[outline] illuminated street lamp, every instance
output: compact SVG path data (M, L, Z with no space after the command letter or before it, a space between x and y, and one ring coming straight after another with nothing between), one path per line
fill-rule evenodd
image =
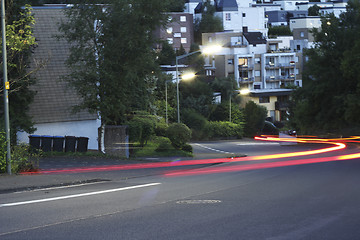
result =
M201 50L198 50L193 52L178 56L176 56L176 73L177 91L177 119L179 124L180 122L180 117L179 100L179 83L178 64L178 60L185 58L194 54L202 52L202 53L208 55L219 51L223 48L221 46L217 45L212 45L205 47ZM196 76L193 73L192 78ZM181 78L184 79L184 76ZM189 77L188 79L190 79Z

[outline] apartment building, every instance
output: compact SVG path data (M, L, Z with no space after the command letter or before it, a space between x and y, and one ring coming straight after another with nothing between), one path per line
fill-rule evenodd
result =
M220 32L218 33L207 33L203 34L203 41L204 45L213 43L217 43L223 46L222 52L215 55L215 65L216 69L215 76L220 78L222 77L233 76L238 84L239 89L246 89L251 92L246 98L247 101L251 100L261 105L265 106L268 110L268 116L273 118L274 121L281 121L287 109L286 103L292 90L287 88L290 86L302 86L301 73L301 65L302 58L300 53L291 52L289 49L289 39L286 45L282 45L283 39L266 40L260 32Z
M182 44L184 50L188 52L193 42L193 14L189 13L181 12L173 12L169 14L169 22L166 28L159 28L154 31L154 35L157 39L166 40L169 44L173 46L174 50L179 50ZM161 48L160 44L157 48Z

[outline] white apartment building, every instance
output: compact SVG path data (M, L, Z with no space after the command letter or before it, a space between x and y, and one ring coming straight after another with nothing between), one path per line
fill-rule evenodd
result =
M246 89L250 90L250 94L247 99L265 106L268 110L268 116L277 121L281 121L283 113L287 110L286 105L278 102L284 103L289 97L291 90L285 87L292 85L302 86L301 73L300 69L302 57L297 53L289 51L289 39L284 39L286 45L282 44L282 39L276 39L267 41L260 32L223 32L219 33L207 33L203 34L203 44L218 43L224 46L223 50L214 57L216 70L215 76L220 78L233 75L238 84L239 89Z
M308 0L274 0L273 3L280 4L281 6L281 10L290 11L299 10L301 9L297 9L297 4L300 3L307 3L310 1Z

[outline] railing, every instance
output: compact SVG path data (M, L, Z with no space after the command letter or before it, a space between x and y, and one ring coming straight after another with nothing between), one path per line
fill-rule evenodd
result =
M281 76L268 76L264 79L267 81L280 81L281 80Z
M250 77L246 78L239 78L239 82L253 82L254 81L254 77Z
M252 70L254 67L254 65L238 65L239 69L242 70Z

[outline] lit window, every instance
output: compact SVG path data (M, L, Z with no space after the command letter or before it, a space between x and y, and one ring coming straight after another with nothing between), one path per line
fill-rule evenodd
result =
M180 21L182 22L186 22L186 16L180 16Z
M187 42L187 38L181 38L181 42L182 44L186 44Z
M167 42L170 44L173 44L173 38L167 38Z
M166 30L168 34L171 34L173 32L173 28L172 27L168 27L170 28L166 28L168 29Z
M187 28L185 27L181 27L181 31L182 33L186 33L187 32Z
M300 37L304 37L304 32L300 32Z

